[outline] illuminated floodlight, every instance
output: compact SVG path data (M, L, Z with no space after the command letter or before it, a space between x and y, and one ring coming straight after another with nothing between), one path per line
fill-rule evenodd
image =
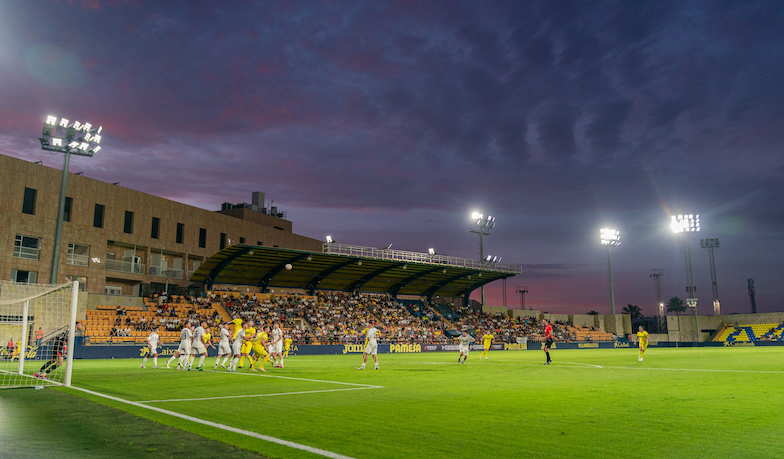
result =
M67 128L69 124L69 120L65 118L62 118L59 125L60 127Z
M471 215L471 219L474 220L480 220L483 218L483 214L482 214L478 212L473 212Z
M601 245L616 246L620 245L620 233L618 230L606 228L600 230Z
M45 124L52 126L56 126L57 124L57 117L53 116L48 116Z
M429 255L431 255L431 256L436 254L435 249L433 248L429 248L428 251Z
M490 262L492 259L492 255L488 255L485 259L485 261Z
M89 148L90 144L86 142L82 142L79 146L79 149L85 151Z
M69 143L68 147L74 149L78 148L80 143L75 141Z
M98 153L96 152L100 151L101 147L97 145L97 146L94 147L92 151L94 153Z
M86 123L83 125L83 129L85 132L89 132L91 130L92 126L90 123Z
M334 243L334 240L331 235L327 235L326 238L326 242L332 244L330 243Z
M674 233L679 233L700 232L700 218L698 214L687 214L683 215L671 216L671 228Z
M101 135L99 134L97 134L93 136L93 142L96 143L100 143L101 141ZM99 131L100 133L100 130Z
M57 146L62 147L62 139L60 138L53 138L51 144L52 142L52 146Z
M82 125L79 121L75 121L72 126L74 129L78 131L82 129Z

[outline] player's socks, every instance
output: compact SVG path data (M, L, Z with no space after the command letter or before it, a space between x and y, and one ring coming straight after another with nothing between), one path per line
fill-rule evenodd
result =
M223 360L222 364L224 367L229 359L229 355L226 355Z
M176 356L174 355L167 361L166 366L169 367L169 366L176 358Z
M549 352L546 352L546 354L547 362L551 362L551 360Z
M242 356L239 361L239 366L241 369L244 365L245 359L247 357L243 356Z
M205 359L205 355L201 355L197 366L199 368L201 368Z
M157 355L153 357L153 359L154 367L157 368L158 366L158 359Z

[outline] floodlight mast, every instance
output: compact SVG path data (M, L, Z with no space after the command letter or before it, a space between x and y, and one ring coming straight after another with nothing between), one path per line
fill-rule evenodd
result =
M711 278L713 299L714 315L721 315L720 308L720 303L718 293L716 272L714 250L720 247L720 242L718 238L700 239L701 247L708 250L709 256Z
M483 236L490 234L490 230L494 228L496 218L489 215L485 217L482 213L474 211L471 215L471 223L469 226L469 231L478 235L479 257L480 262L485 262L483 246ZM481 302L484 307L485 301L485 286L481 285Z
M695 293L692 271L692 264L690 252L689 234L693 232L700 232L700 218L698 214L685 214L671 217L671 226L674 233L682 233L683 237L685 256L687 280L687 289L688 297L686 302L688 306L694 308L695 320L695 327L696 331L695 342L698 346L701 339L698 321L698 302Z
M48 116L44 124L42 135L39 139L43 150L61 153L65 155L55 232L52 261L50 272L50 284L56 284L58 276L60 255L62 239L62 231L70 155L91 157L101 149L100 144L101 140L102 126L94 129L90 123L71 122L65 118L58 118L54 116Z
M616 313L614 297L614 288L613 284L611 260L610 248L615 247L620 245L620 232L617 230L605 228L600 230L600 238L601 244L607 247L608 268L609 276L610 293L611 303L611 312L614 316Z

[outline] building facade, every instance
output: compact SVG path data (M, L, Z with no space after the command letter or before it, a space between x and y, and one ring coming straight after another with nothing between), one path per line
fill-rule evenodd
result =
M266 214L247 206L213 212L75 174L69 174L57 283L78 279L88 293L138 295L148 289L157 290L161 284L197 288L188 281L191 273L207 258L226 246L238 243L316 251L320 251L322 246L320 241L293 233L292 222L281 217L282 213ZM18 282L49 283L62 171L0 154L0 278Z

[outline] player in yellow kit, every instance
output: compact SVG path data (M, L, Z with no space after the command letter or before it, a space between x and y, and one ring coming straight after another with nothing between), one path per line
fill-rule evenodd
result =
M291 345L293 341L290 337L286 337L284 341L284 353L283 357L287 359L288 355Z
M256 371L256 366L260 359L262 362L259 368L262 372L266 372L264 366L269 360L269 356L267 351L267 347L269 344L269 335L268 337L269 326L265 325L257 334L252 345L253 354L253 358L250 370L252 371Z
M249 354L253 347L253 339L257 332L253 325L252 321L248 321L248 327L245 331L245 340L242 346L241 351L241 358L239 364L239 368L242 370L246 356L250 360Z
M484 349L483 353L482 353L479 358L480 360L483 356L487 361L488 357L488 352L492 344L493 339L494 341L494 336L488 333L486 333L482 338Z
M643 326L639 326L639 330L637 333L639 348L639 354L638 361L643 361L643 355L648 345L648 332L644 330Z

